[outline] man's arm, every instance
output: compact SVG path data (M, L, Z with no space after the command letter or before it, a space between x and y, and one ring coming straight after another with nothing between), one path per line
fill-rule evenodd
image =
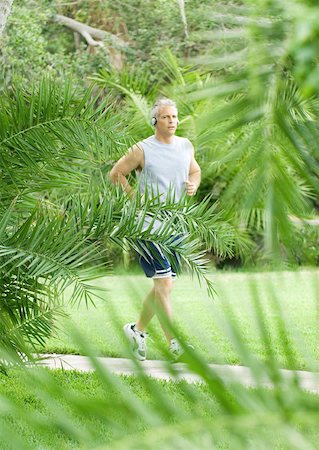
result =
M201 171L200 167L195 159L194 154L191 160L188 179L186 182L186 191L187 195L191 196L195 195L201 181Z
M130 197L134 197L134 191L128 182L126 176L133 170L139 168L137 167L144 168L144 154L141 148L137 145L133 145L129 150L127 154L120 159L113 167L109 174L110 180L115 184L120 183L122 188Z

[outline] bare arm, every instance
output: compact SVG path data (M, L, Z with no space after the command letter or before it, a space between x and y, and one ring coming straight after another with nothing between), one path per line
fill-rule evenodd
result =
M186 182L186 191L187 195L191 196L195 195L201 181L201 170L193 154L193 156L191 160L189 172L188 179Z
M134 197L134 190L130 185L126 177L131 171L135 169L144 167L144 155L142 149L138 145L134 145L133 147L129 149L128 153L119 160L113 167L109 174L110 180L115 184L120 183L122 188L130 197Z

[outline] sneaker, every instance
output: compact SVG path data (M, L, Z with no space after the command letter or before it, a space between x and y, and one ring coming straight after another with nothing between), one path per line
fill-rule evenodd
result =
M183 356L185 352L184 350L176 338L172 338L170 342L169 351L174 361L178 360L179 359ZM194 349L194 348L192 345L188 344L187 343L187 347Z
M128 340L131 346L132 351L134 355L138 360L143 361L146 359L146 333L144 333L139 331L135 328L136 324L134 323L128 323L123 327L124 333Z

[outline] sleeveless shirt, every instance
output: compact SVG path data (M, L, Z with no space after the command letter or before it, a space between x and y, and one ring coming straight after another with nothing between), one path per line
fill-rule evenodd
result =
M177 203L186 191L185 183L188 179L191 160L193 155L193 146L189 140L175 135L172 143L168 144L161 142L153 135L137 144L143 151L144 155L144 167L139 175L139 184L140 192L149 196L158 197L159 202L164 202L168 197ZM143 230L147 229L152 220L150 215L145 216ZM152 227L152 231L156 231L161 225L161 221L157 219Z
M166 200L168 193L172 194L174 200L178 201L185 192L185 183L188 179L190 164L193 153L193 146L189 140L175 135L171 144L161 143L154 135L138 143L144 153L144 167L140 174L140 189L141 193L147 192L148 194L159 195L159 201L162 202Z

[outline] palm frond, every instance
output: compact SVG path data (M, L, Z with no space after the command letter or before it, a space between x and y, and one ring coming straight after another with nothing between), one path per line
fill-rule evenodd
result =
M217 26L216 32L221 40L221 46L213 49L212 54L202 59L203 70L209 70L215 75L210 87L188 86L190 90L188 98L193 104L204 103L215 106L203 110L197 119L200 129L200 141L203 146L211 144L211 154L215 165L220 164L226 171L227 184L223 190L220 202L221 208L231 210L236 215L249 219L253 210L264 208L267 217L265 230L273 235L267 242L275 242L281 239L287 243L287 235L294 236L288 216L291 210L301 217L309 212L312 208L311 200L318 190L316 167L317 152L314 145L317 127L314 122L318 116L317 100L312 97L305 97L289 69L289 54L284 50L289 34L284 24L286 17L276 15L274 11L281 6L275 2L268 15L260 4L251 16L252 10L244 8L234 14L232 6L219 17L224 28ZM227 48L227 43L222 42L223 31L231 32L234 25L240 25L240 33L246 37L237 44L252 56L241 60L233 59ZM227 57L224 61L224 73L217 73L216 68L220 62L220 55L224 50ZM212 164L210 173L216 173Z

